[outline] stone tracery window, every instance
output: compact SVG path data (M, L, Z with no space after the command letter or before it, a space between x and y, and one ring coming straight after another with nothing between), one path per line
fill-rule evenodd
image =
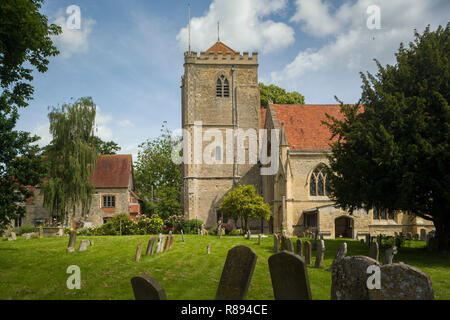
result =
M319 165L313 172L311 175L310 180L310 195L313 196L330 196L329 189L329 181L327 178L327 174L326 167L323 165Z
M222 74L223 75L220 75L216 82L216 97L229 97L230 95L230 88L228 79Z

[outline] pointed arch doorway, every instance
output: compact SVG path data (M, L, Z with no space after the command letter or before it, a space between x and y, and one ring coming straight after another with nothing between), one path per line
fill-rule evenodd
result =
M341 238L339 237L348 238L353 238L353 219L345 216L341 216L341 217L335 219L335 238Z

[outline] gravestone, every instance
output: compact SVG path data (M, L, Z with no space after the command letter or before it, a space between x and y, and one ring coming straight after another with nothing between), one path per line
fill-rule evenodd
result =
M368 256L373 259L377 261L378 261L379 255L379 250L378 243L376 242L372 242L370 248L369 247L369 252Z
M394 233L394 237L398 237L399 233L398 235L398 232L395 231Z
M218 238L221 238L222 236L222 227L220 226L217 230L217 234Z
M397 248L398 247L394 246L385 251L385 259L384 264L392 264L394 255L397 254Z
M396 237L395 240L395 244L397 248L400 248L401 246L401 239L400 237Z
M406 235L406 240L411 240L412 239L412 235L409 231Z
M388 264L381 266L381 288L379 289L368 290L368 298L371 300L434 300L434 294L431 280L428 274L414 267L401 263L397 264Z
M207 246L207 250L206 251L208 256L210 254L211 244L208 244Z
M364 239L360 239L360 244L364 245L365 242Z
M66 250L67 253L71 253L75 251L75 248L73 247L68 247Z
M370 247L371 239L370 234L366 234L365 239L366 246L367 244L369 248Z
M314 241L312 245L312 249L313 251L317 250L317 243L318 231L315 231L314 236Z
M325 248L324 240L320 240L319 245L317 249L316 255L315 268L321 268L323 265L324 256Z
M170 239L169 241L169 236L165 236L164 239L165 240L164 243L162 252L164 252L168 251L169 243Z
M140 261L142 248L142 243L139 243L137 247L136 253L135 256L135 261L138 262Z
M218 300L244 300L247 294L256 263L257 257L256 253L251 248L240 245L242 246L237 246L229 250L222 273L215 299Z
M10 235L11 237L7 240L14 241L18 238L17 237L15 232L11 232Z
M251 232L249 229L247 232L247 240L250 240L251 236Z
M134 294L136 300L166 300L166 295L163 287L153 278L146 274L140 274L140 275L131 279L131 282Z
M183 230L181 230L181 234L182 242L186 242L185 241Z
M94 240L90 240L90 242L89 240L90 246L94 246Z
M414 240L417 241L419 240L419 234L415 233L417 234L414 234Z
M311 300L311 293L309 279L308 277L306 264L303 258L290 252L284 251L270 256L268 261L272 284L275 300Z
M280 251L286 250L286 237L283 235L282 234L280 241L281 239L280 244Z
M146 253L145 255L147 256L151 256L154 250L155 243L157 238L153 237L149 239L147 248Z
M274 251L276 254L279 250L279 238L277 234L274 234Z
M261 241L262 239L261 234L258 234L258 245L261 245Z
M297 253L301 258L303 255L303 244L301 239L297 239Z
M420 232L420 239L421 241L425 241L426 239L426 231L425 229L421 229Z
M156 253L160 253L162 251L163 247L163 242L164 240L162 234L160 234L159 233L157 246Z
M367 278L371 275L366 273L367 269L370 265L379 265L377 261L371 258L364 256L347 256L335 262L331 271L332 275L331 296L331 300L367 300L368 297Z
M294 248L293 243L291 238L286 237L285 242L285 246L286 248L284 249L290 252L294 253Z
M29 240L31 236L30 232L29 234L28 232L25 236L26 240Z
M88 246L89 246L89 242L86 240L82 240L80 243L78 251L86 251Z
M345 242L342 244L341 244L337 251L336 255L331 265L328 270L331 271L333 267L337 262L338 261L342 259L346 256L347 252L347 243Z
M378 235L377 238L378 249L379 248L383 247L382 246L382 235Z
M312 264L312 250L311 243L309 241L305 241L305 253L304 251L305 259L305 263L308 265Z
M172 234L170 237L169 248L169 250L172 249L173 245L174 238Z

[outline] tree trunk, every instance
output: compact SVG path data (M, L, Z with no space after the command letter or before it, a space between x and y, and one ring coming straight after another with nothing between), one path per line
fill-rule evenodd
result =
M248 230L248 220L246 217L244 220L244 231L247 232Z
M450 239L450 213L446 214L442 212L440 219L435 219L434 224L435 224L436 232L436 238L438 239L439 251L447 251L450 249L449 245Z

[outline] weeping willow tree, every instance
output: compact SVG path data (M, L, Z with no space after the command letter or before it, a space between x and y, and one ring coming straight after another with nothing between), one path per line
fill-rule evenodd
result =
M61 221L70 211L74 217L78 209L83 217L89 213L94 186L90 181L90 176L95 168L96 161L98 154L93 142L96 111L96 107L91 97L83 97L70 104L65 104L57 107L53 107L48 116L50 123L50 132L53 137L47 151L47 161L49 168L48 178L43 184L42 190L44 199L44 205L49 209L51 216L56 217Z

